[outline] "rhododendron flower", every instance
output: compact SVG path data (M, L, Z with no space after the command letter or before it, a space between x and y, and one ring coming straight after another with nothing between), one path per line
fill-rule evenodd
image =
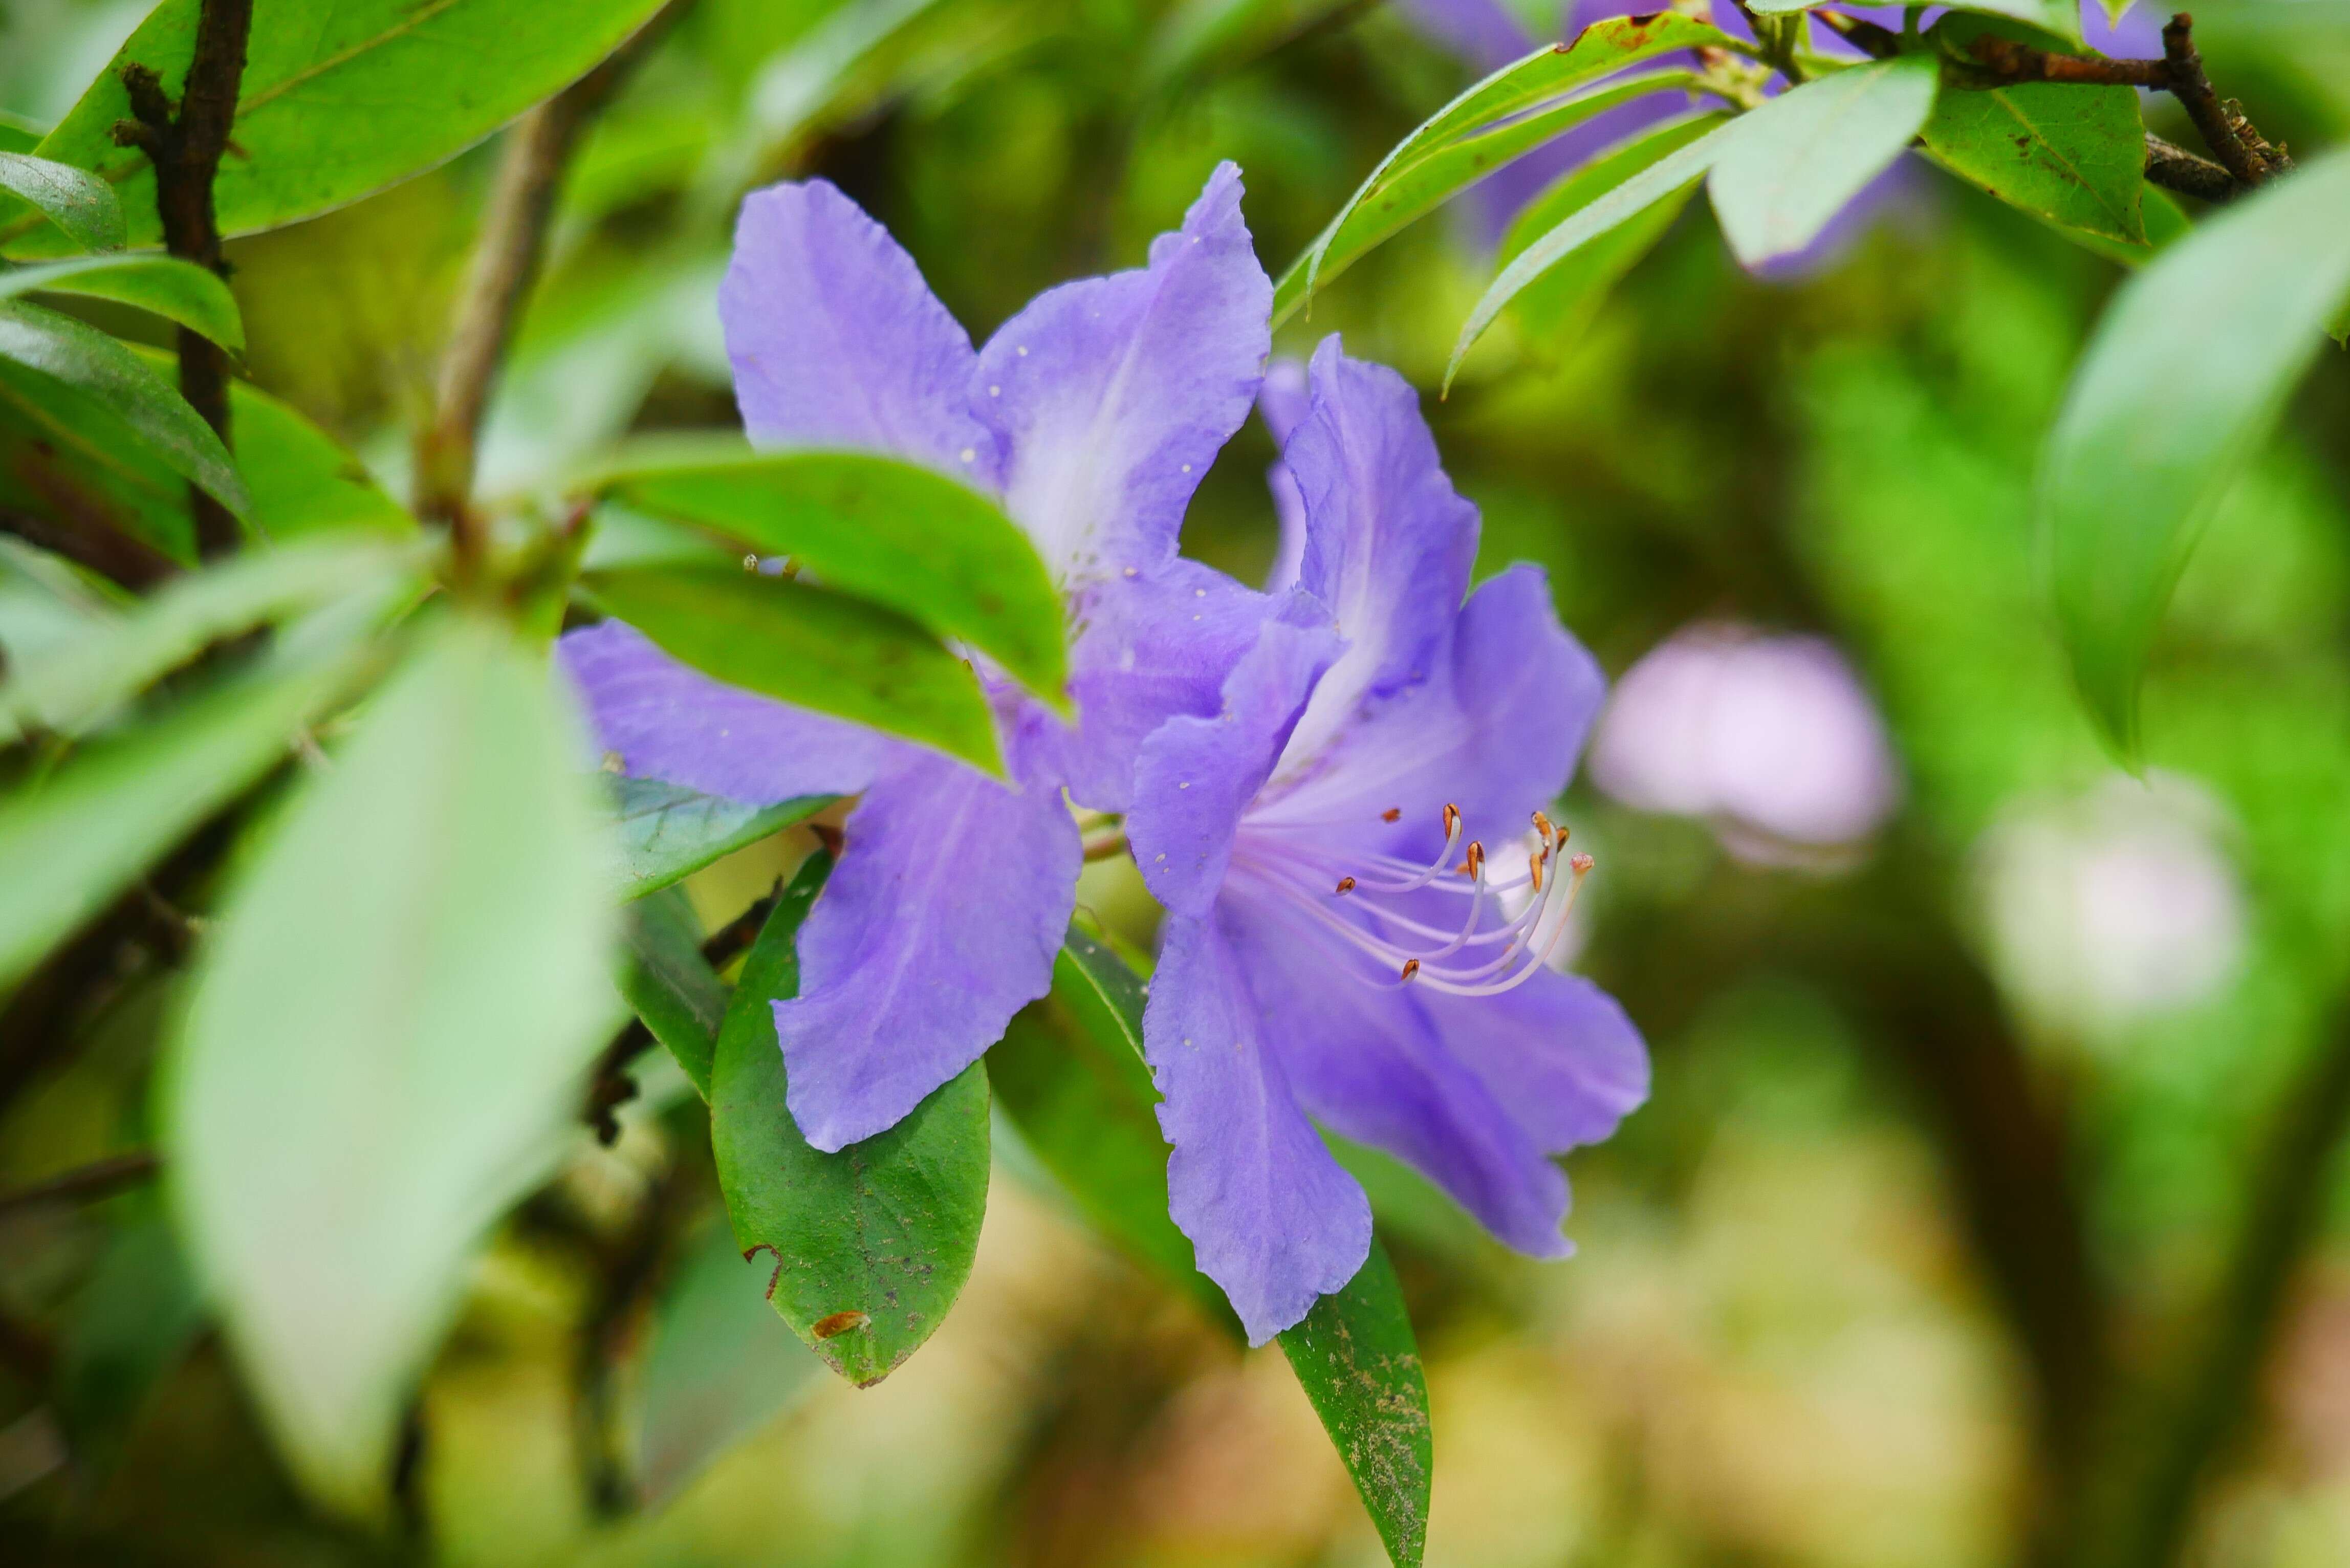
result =
M1544 814L1569 775L1603 693L1596 662L1558 624L1543 573L1518 566L1467 594L1479 517L1449 484L1411 389L1389 370L1345 358L1334 337L1314 358L1305 405L1269 410L1290 428L1282 462L1305 527L1297 579L1223 684L1219 711L1172 718L1142 745L1127 829L1138 866L1168 913L1145 1017L1146 1049L1164 1100L1172 1215L1259 1343L1350 1280L1367 1254L1371 1221L1366 1196L1326 1149L1315 1124L1395 1154L1446 1189L1503 1241L1534 1255L1564 1255L1568 1186L1551 1155L1605 1137L1648 1091L1645 1047L1618 1006L1592 984L1547 966L1587 864Z
M756 804L816 794L859 794L840 861L799 935L800 996L775 1004L792 1116L811 1144L828 1151L888 1128L996 1042L1019 1007L1045 993L1071 910L1082 850L1063 792L1099 810L1123 809L1137 745L1169 714L1214 711L1221 680L1263 617L1263 597L1174 553L1190 494L1253 403L1269 348L1270 287L1240 213L1240 176L1229 163L1214 172L1179 230L1154 242L1147 268L1066 285L1041 295L977 351L888 232L826 182L775 185L745 200L719 303L745 427L760 446L860 448L928 464L995 495L1027 533L1065 591L1071 627L1072 730L1006 681L990 680L1010 783L936 752L722 685L670 659L629 626L610 622L566 637L562 655L600 734L627 772Z

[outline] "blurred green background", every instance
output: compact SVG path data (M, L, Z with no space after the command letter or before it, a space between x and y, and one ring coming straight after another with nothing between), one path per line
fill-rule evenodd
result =
M2074 701L2037 588L2027 493L2040 441L2117 268L1919 164L1824 257L1767 282L1735 269L1702 203L1586 319L1504 319L1443 402L1432 388L1491 263L1465 211L1421 223L1359 265L1278 339L1295 356L1329 331L1419 383L1455 481L1485 512L1482 567L1543 562L1567 621L1624 684L1567 818L1597 860L1577 964L1624 999L1655 1051L1655 1097L1611 1145L1575 1156L1576 1258L1544 1266L1508 1255L1409 1175L1365 1161L1427 1355L1438 1448L1429 1563L1478 1568L1963 1568L2130 1537L2173 1510L2189 1561L2236 1568L2350 1563L2350 1238L2329 1158L2296 1171L2331 1219L2270 1320L2232 1291L2279 1147L2350 985L2350 365L2331 354L2190 566L2148 687L2147 776L2115 771ZM588 1147L504 1228L425 1391L392 1538L347 1535L308 1516L278 1473L147 1197L0 1210L0 1559L30 1563L787 1564L1377 1563L1379 1545L1279 1355L1241 1355L1089 1235L1006 1128L973 1282L931 1346L875 1391L834 1383L767 1313L723 1232L699 1104L649 1086L611 1149ZM1469 78L1399 6L1295 0L699 0L587 141L484 446L484 489L527 492L616 432L733 422L712 299L738 196L765 180L824 174L887 223L976 339L1053 282L1138 262L1221 158L1240 162L1261 258L1278 273L1388 146ZM348 210L230 246L255 379L348 441L398 488L492 162L487 148ZM0 1121L0 1192L144 1142L146 1070L169 988L130 974L83 1057L18 1093ZM2202 18L2213 77L2296 147L2338 140L2350 116L2350 6L2272 0ZM0 110L49 123L145 12L137 0L0 0ZM1272 560L1271 438L1253 424L1212 472L1187 524L1186 550L1252 579ZM788 835L697 877L696 904L723 920L805 850ZM1090 871L1080 901L1145 940L1148 900L1118 867ZM680 1225L694 1241L654 1271L647 1238Z

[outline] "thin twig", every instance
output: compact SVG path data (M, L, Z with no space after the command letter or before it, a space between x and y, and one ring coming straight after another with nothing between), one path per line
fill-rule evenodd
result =
M202 0L192 61L176 113L152 68L132 63L122 73L135 119L114 127L115 140L144 149L155 169L158 209L168 253L228 276L213 194L221 158L228 149L251 29L253 0ZM184 326L177 333L181 392L227 445L232 441L227 358L222 347ZM235 517L208 493L190 485L198 554L208 559L232 553L241 540Z
M2152 183L2211 202L2230 201L2242 188L2226 168L2147 132L2145 137L2147 158L2145 176Z
M508 137L441 365L432 421L417 441L417 513L450 526L460 577L474 576L486 551L485 525L471 503L480 426L525 301L543 263L554 207L568 160L586 127L660 38L689 0L674 0L586 77L522 117Z
M2164 85L2177 98L2206 143L2230 173L2245 185L2257 185L2268 179L2268 166L2249 149L2217 99L2192 38L2192 16L2183 12L2174 16L2162 30L2169 79Z
M2049 83L2166 88L2171 84L2171 69L2167 60L2123 59L2073 56L2044 51L1995 34L1985 33L1971 40L1968 50L1981 66L2005 83Z
M0 1194L0 1215L53 1203L86 1201L109 1196L151 1179L160 1168L160 1158L150 1151L137 1151L93 1162L9 1193Z

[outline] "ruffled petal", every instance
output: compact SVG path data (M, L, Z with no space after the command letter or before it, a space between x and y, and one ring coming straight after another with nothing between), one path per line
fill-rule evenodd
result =
M719 308L744 426L755 443L771 446L852 448L905 457L993 488L999 462L994 435L970 410L969 395L975 356L966 333L931 293L912 259L884 228L827 181L772 185L745 198L738 218L733 253L720 289Z
M1084 595L1082 618L1071 649L1071 687L1080 721L1063 743L1061 766L1073 798L1094 810L1123 812L1130 803L1135 765L1143 742L1166 720L1180 716L1212 716L1221 706L1222 683L1254 640L1275 601L1200 563L1179 557L1156 572L1113 578Z
M1559 624L1544 572L1521 564L1482 584L1458 616L1442 675L1371 707L1295 776L1284 765L1284 787L1254 814L1270 824L1334 824L1341 842L1362 845L1364 832L1376 834L1375 848L1425 859L1441 838L1436 824L1445 803L1460 805L1468 836L1482 838L1495 851L1527 830L1530 812L1548 805L1566 784L1604 696L1606 681L1594 658ZM1400 808L1398 826L1378 836L1376 826L1385 811Z
M1616 1000L1583 977L1544 971L1509 993L1480 998L1451 997L1430 992L1419 999L1449 1053L1472 1069L1540 1147L1553 1153L1602 1141L1648 1096L1650 1064L1640 1034Z
M1253 1345L1261 1345L1304 1317L1318 1296L1343 1288L1367 1258L1372 1228L1368 1203L1359 1185L1337 1165L1293 1096L1280 1064L1265 1047L1255 1007L1217 919L1173 915L1167 920L1145 1015L1146 1053L1163 1099L1157 1115L1173 1151L1168 1167L1171 1217L1194 1245L1198 1268L1225 1291Z
M1299 486L1307 526L1299 584L1330 608L1348 649L1320 686L1297 733L1295 757L1310 757L1354 721L1359 711L1441 672L1451 629L1468 584L1478 537L1478 514L1451 488L1412 389L1390 369L1345 357L1335 336L1323 341L1311 364L1311 409L1284 448L1284 460Z
M1166 722L1142 744L1126 829L1133 857L1154 897L1170 911L1200 915L1213 902L1230 864L1234 833L1284 746L1315 685L1342 648L1326 625L1300 622L1318 608L1300 597L1264 623L1258 639L1224 683L1220 711L1213 718L1180 717Z
M567 633L558 642L557 658L582 701L602 748L619 754L627 775L653 778L745 803L765 805L807 795L853 794L866 787L897 745L874 732L717 681L669 656L636 629L617 620Z
M1082 857L1078 832L1057 787L1032 776L1016 791L946 757L908 747L872 785L846 824L843 855L798 938L801 995L775 1004L775 1023L787 1069L789 1110L808 1142L829 1152L888 1128L996 1042L1018 1008L1045 994L1071 912Z
M1372 989L1362 957L1294 919L1278 904L1257 910L1244 896L1245 879L1237 877L1224 901L1224 929L1259 1012L1259 1026L1306 1110L1331 1130L1393 1154L1445 1190L1502 1241L1531 1256L1561 1257L1571 1250L1560 1230L1569 1203L1567 1179L1506 1104L1441 1041L1418 991ZM1476 1029L1463 1010L1462 1027Z
M1227 162L1217 169L1180 229L1153 242L1147 268L1058 286L1040 296L998 331L982 351L970 401L1003 439L1005 502L1061 580L1071 584L1108 578L1129 567L1153 571L1172 558L1182 515L1195 487L1252 407L1269 350L1272 286L1255 257L1241 211L1238 169Z

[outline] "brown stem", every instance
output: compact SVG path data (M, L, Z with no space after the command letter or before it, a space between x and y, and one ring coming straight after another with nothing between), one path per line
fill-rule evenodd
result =
M193 55L175 114L153 69L133 63L122 71L135 119L114 128L117 142L143 148L156 171L158 211L168 253L228 276L213 194L220 161L228 149L251 29L253 0L202 0ZM232 440L227 358L222 347L184 326L177 333L181 392L227 445ZM208 560L234 551L241 538L237 520L210 493L190 486L198 553Z
M586 77L525 115L510 130L439 371L433 419L417 442L415 505L420 515L450 526L460 577L475 576L486 550L485 524L471 503L480 426L524 303L543 263L550 223L566 167L582 132L682 10L687 0L674 0Z
M160 1168L160 1161L152 1152L138 1151L99 1160L0 1196L0 1215L50 1203L85 1201L105 1197L151 1180Z
M2171 84L2170 66L2166 60L2115 59L2050 53L1994 34L1984 34L1972 40L1968 50L1984 69L2008 83L2041 82L2166 88Z
M2223 166L2182 149L2149 132L2144 137L2147 151L2146 179L2159 186L2212 202L2227 202L2243 188Z
M2168 78L2165 85L2178 100L2203 140L2231 176L2246 185L2257 185L2266 181L2270 170L2245 144L2217 99L2192 38L2192 16L2184 12L2175 15L2162 30Z

